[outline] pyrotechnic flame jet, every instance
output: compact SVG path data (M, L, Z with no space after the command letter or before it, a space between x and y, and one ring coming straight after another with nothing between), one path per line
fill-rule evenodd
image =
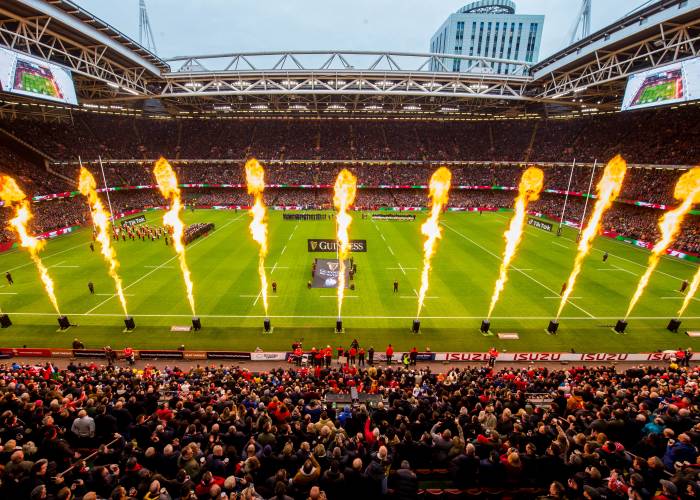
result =
M695 167L681 176L677 182L674 192L674 197L682 202L674 209L665 213L659 220L658 225L661 236L653 248L648 259L648 267L640 279L636 290L629 304L625 317L627 319L643 293L653 272L667 249L675 239L680 230L684 217L692 209L694 204L700 202L700 167ZM692 296L688 294L686 298Z
M14 207L15 213L15 217L9 221L9 225L17 234L20 240L20 245L28 250L31 258L39 272L41 280L51 303L60 317L61 315L54 289L54 283L40 257L38 253L44 247L45 242L33 236L28 233L28 225L33 216L30 209L29 201L24 193L13 178L5 175L0 177L0 198L4 201L6 205Z
M687 308L691 300L695 295L700 285L700 268L699 268L692 280L688 289L682 305L678 312L677 317L680 318L683 314Z
M508 279L508 272L510 264L515 256L523 234L526 220L528 202L538 200L543 184L544 173L541 169L534 167L529 167L523 174L519 186L519 194L515 202L515 211L508 229L504 235L506 242L498 279L492 296L487 317L490 318L496 304L503 289Z
M249 227L252 237L259 245L259 260L258 269L261 285L261 294L266 316L268 311L268 283L265 271L265 258L268 252L268 240L267 242L268 229L266 221L266 208L264 202L263 193L265 188L264 169L257 160L253 158L247 161L245 166L247 187L248 194L254 195L254 203L249 212L252 217Z
M179 263L185 284L188 301L193 315L196 315L195 310L195 303L193 293L193 285L190 272L186 260L185 246L183 241L184 229L184 224L180 218L179 213L182 207L180 191L175 173L171 166L165 158L161 158L155 163L154 172L158 186L162 194L170 203L170 209L163 215L163 224L173 229L172 238L175 249L179 259Z
M96 238L100 245L102 255L109 265L108 273L112 278L115 284L117 295L121 303L125 316L128 316L126 300L123 291L122 280L117 271L120 265L116 257L116 253L111 244L109 229L110 221L109 215L105 209L103 204L99 198L96 189L96 182L91 172L85 168L81 166L79 181L79 191L87 198L91 214L92 220L95 226L97 234Z
M445 167L440 167L433 174L430 180L429 187L429 193L431 208L430 217L421 225L421 232L426 238L423 245L424 255L420 289L418 297L418 304L416 318L419 318L427 291L429 286L429 278L431 267L431 260L435 253L437 246L437 240L442 237L442 231L439 225L439 218L441 213L448 203L452 173Z
M355 200L357 187L357 179L349 170L343 169L337 176L334 188L334 195L333 202L337 211L336 220L337 231L338 263L339 264L337 293L338 301L338 319L341 317L342 306L345 290L345 260L348 256L350 252L350 243L348 230L352 220L349 210Z
M605 167L603 175L596 188L597 199L594 206L592 214L585 228L581 234L578 245L578 252L576 256L573 269L566 283L566 287L563 291L557 315L558 320L567 301L574 289L577 278L581 271L584 259L590 251L593 241L600 231L602 224L603 215L617 197L620 192L627 168L625 160L618 154Z

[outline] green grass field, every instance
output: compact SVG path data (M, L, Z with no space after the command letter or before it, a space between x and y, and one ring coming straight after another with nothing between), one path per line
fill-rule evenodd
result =
M67 347L76 336L92 349L108 344L117 349L129 344L137 348L174 348L184 343L188 349L287 350L293 338L303 337L305 346L346 343L354 338L382 350L390 341L399 349L428 346L435 351L478 351L493 345L513 351L643 352L699 344L684 335L667 333L665 326L681 304L681 294L677 292L682 279L691 279L697 268L693 263L664 258L629 322L626 335L616 335L610 328L625 312L628 301L645 266L648 251L599 237L560 321L559 335L549 337L544 330L557 309L560 288L570 272L575 252L574 232L566 228L562 237L528 226L510 278L492 319L492 331L520 333L519 341L501 341L480 335L478 328L487 310L503 248L503 233L511 213L448 213L443 216L444 235L437 252L430 287L422 315L422 334L411 335L422 257L420 227L424 214L412 222L362 220L357 212L351 228L351 238L368 240L368 252L353 254L358 268L355 291L349 291L343 309L345 332L342 342L333 331L337 307L334 289L307 289L311 261L326 254L307 253L306 238L334 238L332 221L284 221L280 212L270 213L270 250L267 262L270 279L278 283L278 293L269 300L274 333L262 335L263 305L258 299L257 250L248 233L249 216L244 212L202 210L182 214L186 222L214 222L217 230L186 247L194 283L197 312L204 328L198 333L172 333L171 325L189 325L191 317L173 248L158 242L129 241L116 243L129 306L138 326L132 333L123 333L123 316L100 253L90 253L91 230L87 229L48 242L42 256L55 281L61 311L80 326L57 333L56 316L40 285L36 271L24 250L16 249L0 255L0 271L10 270L16 284L0 286L0 304L15 324L0 333L0 346ZM700 304L692 301L681 329L700 329ZM149 222L159 224L161 212L148 212ZM393 279L400 281L400 294L392 294ZM89 295L87 282L93 280L97 294ZM602 262L603 251L611 253L607 263Z
M55 88L52 81L45 77L44 76L25 72L22 76L22 86L25 91L57 97Z
M639 104L644 104L668 100L676 98L676 90L677 82L675 81L669 81L645 88L642 93L639 99Z

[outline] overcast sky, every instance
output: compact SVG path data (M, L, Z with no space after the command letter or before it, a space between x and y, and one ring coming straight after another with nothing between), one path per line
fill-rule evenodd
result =
M469 2L455 0L168 0L145 0L159 55L164 58L180 55L260 51L305 50L374 50L428 52L430 37L448 15ZM568 41L570 29L579 10L580 0L516 0L518 13L542 14L546 15L540 59L564 47ZM134 39L138 41L139 0L77 0L78 4ZM646 0L593 0L592 32L600 29L642 4Z

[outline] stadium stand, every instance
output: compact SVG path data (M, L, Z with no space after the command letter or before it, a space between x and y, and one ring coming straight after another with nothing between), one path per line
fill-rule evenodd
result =
M695 498L700 426L696 407L699 371L673 365L669 368L631 368L620 374L610 367L530 368L501 370L473 367L437 373L420 366L410 370L385 366L282 369L256 373L230 366L160 369L71 364L66 369L16 364L1 367L2 492L9 498L109 498L183 499L232 498L321 498L321 490L328 499L388 498L649 498L662 491L681 494L653 498ZM336 406L325 401L333 396L348 399L352 391L372 394L377 403Z
M666 109L555 120L445 121L398 121L259 119L255 120L161 120L117 117L77 112L71 125L20 120L0 122L0 126L59 160L96 159L99 155L107 159L152 159L162 155L169 158L242 159L250 155L266 160L351 160L500 161L569 162L575 159L580 162L602 161L620 153L632 164L688 165L695 162L700 152L700 112L695 106L673 110Z

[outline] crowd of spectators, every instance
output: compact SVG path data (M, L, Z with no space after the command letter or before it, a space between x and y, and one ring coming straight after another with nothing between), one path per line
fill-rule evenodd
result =
M0 173L14 177L24 192L30 196L38 194L46 194L60 192L66 190L68 183L63 179L49 173L44 166L29 160L16 152L11 148L0 143Z
M0 125L56 159L76 160L79 155L86 159L153 159L162 154L169 158L240 159L253 155L265 160L294 159L317 160L455 160L488 162L499 161L584 162L603 161L619 153L634 164L662 164L685 165L694 164L700 156L700 107L688 106L677 110L661 109L553 120L492 120L472 121L384 120L380 121L324 119L309 120L264 118L239 120L231 119L144 119L74 112L72 124L46 123L21 119L1 122Z
M615 203L606 213L603 220L603 229L631 238L654 243L660 236L657 222L663 211L656 209L620 203ZM47 200L33 204L34 218L31 223L32 231L39 234L69 226L89 223L90 217L84 198L79 196ZM358 190L354 208L360 210L378 210L391 207L410 208L425 207L428 200L426 189L378 189L364 188ZM321 210L332 209L332 190L328 188L319 189L285 188L267 188L264 194L265 203L271 207L295 208L305 210ZM452 208L492 210L502 208L512 208L517 191L484 189L474 190L452 190L448 206ZM183 190L184 204L201 207L222 206L249 206L251 199L244 188L193 188ZM111 191L109 201L115 214L154 207L163 206L165 202L156 189L133 189ZM688 215L672 247L677 250L700 253L700 222L697 215ZM543 213L556 220L561 217L565 196L558 194L543 194L539 200L529 205L530 210ZM565 220L578 223L584 218L585 198L570 196L566 205ZM14 241L15 237L7 227L7 222L12 215L11 209L3 208L0 212L0 223L4 229L0 236L0 242ZM592 207L589 202L587 217Z
M358 184L366 187L427 185L436 166L404 164L311 164L295 162L265 165L267 185L287 185L332 186L340 170L347 167L358 178ZM673 193L675 183L684 170L664 168L629 168L620 197L629 200L639 200L660 204L675 204ZM504 165L485 164L481 165L451 165L452 184L456 186L496 186L517 187L524 168L518 165ZM174 163L180 184L216 184L241 185L245 184L244 162L234 163ZM599 164L594 173L591 166L580 166L573 169L569 166L542 166L545 174L545 189L586 193L591 184L593 191L602 174L604 164ZM105 178L109 186L124 186L155 185L151 164L134 162L125 164L106 162L105 167ZM78 178L78 165L62 165L53 167L68 178ZM102 175L98 165L90 163L87 167L101 180Z
M1 492L8 498L79 500L108 499L298 499L417 498L422 480L415 471L444 469L450 472L440 480L443 487L479 493L482 489L506 496L521 491L520 498L589 499L689 499L700 494L698 448L700 441L698 369L637 367L618 373L614 367L590 367L497 369L488 367L446 368L438 374L420 365L408 369L375 365L360 369L354 366L283 369L256 372L225 365L189 369L113 367L72 363L65 369L15 364L0 367ZM353 390L374 395L379 403L336 406L325 402L327 394L348 394ZM538 405L527 394L545 396Z
M569 120L462 122L327 120L149 120L77 113L71 125L17 120L0 125L56 158L74 159L79 153L98 180L103 176L95 157L104 157L104 175L109 186L151 186L155 184L150 159L163 153L172 159L181 184L245 184L243 161L249 155L284 161L266 164L267 185L332 186L339 170L347 167L357 176L360 187L355 207L370 210L386 207L418 207L426 205L425 189L406 189L407 186L426 186L436 165L424 163L426 159L488 160L481 164L451 165L453 186L517 186L524 166L492 163L501 160L583 161L600 160L593 179L591 166L545 165L545 189L584 193L601 178L604 161L619 151L631 162L671 163L693 163L696 145L693 141L680 143L675 135L682 126L686 138L700 134L698 112L693 106L680 110L654 110L633 114L645 120L630 120L631 114L618 114ZM78 165L53 165L55 175L6 146L0 145L0 169L16 178L29 195L72 191L76 188L64 179L78 179ZM620 198L674 206L673 188L682 170L659 168L629 168ZM605 229L648 242L659 237L657 223L660 211L616 203L604 219ZM35 204L34 231L43 232L90 220L80 195L70 199L50 200ZM267 188L265 198L267 205L321 209L330 207L332 195L328 187L311 189L287 188ZM515 191L467 190L454 189L449 206L464 208L511 208ZM204 206L249 204L249 195L241 188L184 188L185 202ZM164 204L155 189L113 191L110 196L114 213ZM679 250L700 251L700 230L695 216L689 217L674 246ZM563 195L545 195L532 207L548 214L560 215ZM572 196L566 218L581 220L584 199ZM374 163L321 162L323 159L374 159ZM651 133L637 123L657 120L663 124ZM211 159L203 163L177 161L177 157ZM13 236L4 228L0 240L7 241ZM403 186L403 189L375 189L380 186ZM1 210L0 220L7 221L7 210ZM411 164L394 162L390 159L412 160ZM114 158L132 159L126 162L114 162ZM216 161L231 157L235 162ZM292 160L301 157L313 163Z

